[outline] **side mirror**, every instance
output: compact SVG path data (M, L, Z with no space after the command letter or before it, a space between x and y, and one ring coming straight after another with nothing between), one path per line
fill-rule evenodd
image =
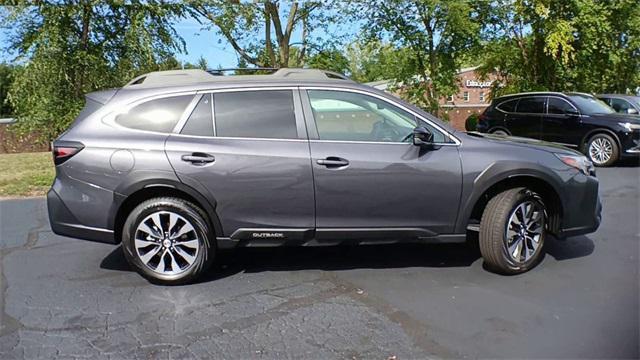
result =
M638 114L638 110L637 110L634 108L628 108L627 111L628 114Z
M416 146L428 146L433 144L433 133L425 127L419 126L421 127L416 127L413 131L413 144Z

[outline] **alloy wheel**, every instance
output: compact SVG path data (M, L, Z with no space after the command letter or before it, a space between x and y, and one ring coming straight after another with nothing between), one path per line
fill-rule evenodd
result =
M153 272L163 275L177 275L190 269L196 261L200 246L200 240L194 226L184 217L170 211L157 211L144 218L139 224L135 232L134 239L136 254L142 263Z
M512 212L507 223L507 229L505 237L505 244L508 256L514 262L518 264L524 264L535 256L540 249L544 228L545 215L543 207L537 201L525 201L518 205Z
M609 161L613 154L613 144L607 139L602 137L598 137L591 142L589 146L588 152L590 157L593 162L599 165L603 164Z

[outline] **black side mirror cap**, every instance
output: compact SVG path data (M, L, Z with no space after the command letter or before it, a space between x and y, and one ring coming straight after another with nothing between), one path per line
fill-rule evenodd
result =
M433 144L433 133L425 127L420 126L413 129L413 144L416 146L429 146Z

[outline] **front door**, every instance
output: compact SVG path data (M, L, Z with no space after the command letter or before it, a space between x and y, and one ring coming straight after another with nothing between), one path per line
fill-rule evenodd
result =
M314 229L314 194L312 172L309 157L309 148L300 107L295 105L293 89L226 92L204 94L181 130L181 134L171 135L166 142L166 153L179 178L186 184L199 189L204 188L215 205L225 236L241 240L282 240L294 239Z
M382 97L344 90L308 89L303 95L310 139L311 157L315 183L317 236L321 238L324 232L342 236L371 236L382 234L395 235L403 233L421 237L442 233L450 233L453 229L458 209L461 183L461 168L457 145L443 131L395 105ZM431 130L438 145L428 149L413 146L411 136L417 122Z
M542 115L544 111L545 98L541 96L533 96L529 97L524 97L519 100L515 110L516 111L507 115L506 125L512 136L526 137L529 138L540 139L542 131Z
M575 107L563 98L552 96L547 99L547 112L543 118L542 133L542 140L553 142L573 147L579 147L583 134L579 129L580 125L580 115Z

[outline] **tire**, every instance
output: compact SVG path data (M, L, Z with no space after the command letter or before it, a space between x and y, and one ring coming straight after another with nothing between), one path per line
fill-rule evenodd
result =
M127 262L141 275L153 283L168 285L176 285L192 282L210 267L213 261L215 253L215 248L212 236L213 232L207 222L205 213L197 206L187 201L177 198L163 197L146 200L132 210L123 226L122 245Z
M496 130L492 130L490 133L494 135L505 136L510 136L508 132L502 129L494 129Z
M612 166L619 158L619 148L615 139L608 134L600 133L592 136L587 143L585 152L587 156L595 166L604 167Z
M545 207L539 196L523 187L506 190L498 194L491 199L487 205L482 216L480 225L479 240L480 251L488 269L495 272L508 275L526 272L536 266L544 255L544 248L546 217ZM524 222L525 230L518 230ZM521 225L516 225L517 221ZM531 229L536 231L527 231Z

